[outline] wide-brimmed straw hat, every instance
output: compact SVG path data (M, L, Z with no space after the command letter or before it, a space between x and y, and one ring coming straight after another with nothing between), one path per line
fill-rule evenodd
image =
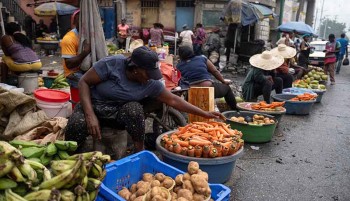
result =
M144 43L142 39L138 39L133 41L130 43L129 50L129 52L134 52L132 51L139 47L144 46Z
M296 49L285 45L286 44L279 44L278 47L275 48L271 50L271 53L274 54L278 54L282 56L283 58L288 59L293 58L296 54Z
M258 54L254 55L249 59L249 63L253 66L264 70L273 70L279 67L284 63L284 59L281 55L277 54L272 54L271 51L265 51L261 54Z

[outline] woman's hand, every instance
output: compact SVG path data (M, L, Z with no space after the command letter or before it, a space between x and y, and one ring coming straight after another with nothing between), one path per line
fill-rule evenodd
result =
M101 134L100 129L99 122L95 114L90 114L92 115L86 115L86 119L87 127L89 134L95 139L101 140Z
M214 112L206 112L206 114L205 118L212 119L212 118L226 120L226 119L221 113L213 111Z

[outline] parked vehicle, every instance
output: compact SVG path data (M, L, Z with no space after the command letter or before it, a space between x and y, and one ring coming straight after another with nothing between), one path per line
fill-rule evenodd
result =
M309 57L310 63L312 65L316 66L320 66L320 67L324 65L325 53L323 52L325 49L326 43L329 41L312 41L310 44L310 46L315 48L312 53L311 53Z

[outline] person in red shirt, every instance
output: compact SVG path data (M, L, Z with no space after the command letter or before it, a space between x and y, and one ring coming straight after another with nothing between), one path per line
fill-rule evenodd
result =
M121 22L122 23L117 26L118 48L119 46L119 48L124 49L126 48L126 39L128 36L129 31L129 27L126 23L126 19L122 19Z

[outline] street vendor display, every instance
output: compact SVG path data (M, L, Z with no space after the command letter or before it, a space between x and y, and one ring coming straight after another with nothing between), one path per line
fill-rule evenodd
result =
M195 157L212 158L226 156L235 154L243 145L244 141L240 139L243 134L239 131L230 129L229 125L219 122L195 122L184 127L180 127L178 130L167 136L165 135L161 140L161 145L169 151L186 156Z
M20 141L12 141L11 143L20 149L18 149L6 142L0 140L0 147L1 151L0 160L4 166L0 172L0 200L17 201L54 200L95 200L97 196L99 188L106 174L102 167L111 159L108 155L104 155L100 152L94 152L72 155L65 155L64 159L60 158L53 158L44 166L43 161L37 158L26 158L31 151L37 153L38 149L45 150L41 153L47 157L52 157L59 149L67 151L73 151L77 148L76 143L60 141L61 142L51 143L45 147L32 142Z

